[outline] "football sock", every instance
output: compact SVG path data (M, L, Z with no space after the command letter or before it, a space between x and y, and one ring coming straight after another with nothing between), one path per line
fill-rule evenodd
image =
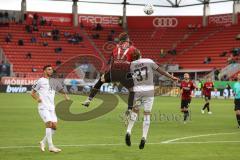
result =
M45 136L42 140L42 141L45 145L47 142L47 136ZM51 132L52 136L55 134L56 130L55 129L51 129Z
M206 110L204 109L208 108L209 102L205 103L205 104L202 110Z
M150 125L150 115L144 115L143 128L143 136L142 137L146 139L144 140L146 140L148 132Z
M202 109L203 110L207 109L206 108L206 103Z
M43 137L42 141L46 146L47 141L47 137L45 135L44 138Z
M130 118L127 129L127 133L131 134L132 129L137 118L138 114L134 112L131 112Z
M98 81L94 86L90 93L88 100L90 101L94 98L92 97L96 97L95 96L100 89L103 83L100 78Z
M49 147L53 147L52 134L52 129L50 128L46 128L46 136L48 144Z
M240 125L240 115L236 115L237 120L239 127Z
M208 101L207 106L208 113L210 110L210 105Z
M55 134L56 130L54 129L51 130L52 136Z
M189 115L189 112L188 111L184 111L184 121L186 121Z
M130 91L129 93L128 100L128 110L132 110L134 98L134 92Z

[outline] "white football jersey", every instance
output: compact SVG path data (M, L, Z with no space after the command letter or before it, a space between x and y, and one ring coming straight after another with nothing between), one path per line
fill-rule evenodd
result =
M56 90L60 90L63 89L62 85L57 81L53 79L50 79L42 77L43 78L41 78L37 80L35 85L33 85L32 89L38 92L39 96L42 101L42 102L38 104L38 108L40 109L55 110L54 100L55 96L55 94Z
M159 67L153 60L145 58L141 58L141 59L131 62L131 64L130 69L133 76L134 83L134 87L133 88L134 92L149 91L154 91L154 84L153 79L154 75L154 71Z

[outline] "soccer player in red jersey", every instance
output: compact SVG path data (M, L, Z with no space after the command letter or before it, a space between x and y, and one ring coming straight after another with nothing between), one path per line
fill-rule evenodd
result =
M181 112L183 112L184 116L184 123L186 123L188 116L189 118L189 113L188 109L189 105L191 102L192 95L192 91L196 88L192 81L190 81L190 77L188 73L185 73L184 75L184 79L181 83L180 87L181 91L180 94L181 92Z
M89 96L86 101L81 104L87 107L91 104L90 103L100 89L103 83L118 82L120 82L125 88L129 89L128 106L128 110L131 110L133 105L134 93L132 90L133 85L133 81L131 77L130 78L128 74L130 71L130 63L132 60L132 55L136 48L130 43L129 35L125 32L124 32L119 35L119 42L113 50L112 55L109 61L109 65L110 65L109 69L104 73L95 85L91 91Z
M211 95L211 91L215 90L214 89L214 85L211 79L212 78L207 78L207 81L204 83L202 91L203 94L205 99L205 104L201 111L202 113L203 115L204 113L204 111L207 107L208 114L212 114L212 112L210 110L210 105Z

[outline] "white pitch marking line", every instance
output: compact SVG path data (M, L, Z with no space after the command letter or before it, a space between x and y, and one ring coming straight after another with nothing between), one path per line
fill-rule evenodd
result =
M219 143L240 143L240 141L213 141L197 142L193 142L189 141L191 142L179 142L163 143L162 142L156 143L147 143L147 145L157 145L174 144L202 144ZM77 145L78 144L74 145L58 145L56 146L63 147L80 147L97 146L125 146L125 144L81 144ZM2 146L4 147L0 147L0 149L16 149L33 148L37 148L40 146ZM135 145L138 143L132 143Z
M69 144L71 145L57 145L55 146L64 147L80 147L95 146L117 146L126 145L124 144L79 144L73 145ZM0 149L14 149L29 148L37 148L40 146L3 146L1 147L0 145Z
M195 138L204 137L212 136L221 135L227 135L236 134L240 132L232 132L230 133L221 133L209 134L197 135L193 136L189 136L178 138L173 139L161 142L161 143L165 144L168 143L172 143L176 141L182 140Z
M185 137L179 138L174 139L161 142L157 143L146 143L149 145L153 145L170 144L196 144L213 143L240 143L240 141L207 141L199 142L195 141L185 142L175 142L177 141L187 139L202 137L212 136L219 135L227 135L236 134L240 132L233 132L231 133L220 133L210 134L198 135ZM63 147L80 147L97 146L122 146L126 144L121 143L115 144L86 144L66 145L58 145L56 146ZM0 146L0 149L15 149L32 148L37 148L40 146ZM134 145L139 143L131 143L134 144Z
M240 141L191 141L193 142L189 141L191 142L178 142L164 143L165 144L203 144L218 143L240 143Z

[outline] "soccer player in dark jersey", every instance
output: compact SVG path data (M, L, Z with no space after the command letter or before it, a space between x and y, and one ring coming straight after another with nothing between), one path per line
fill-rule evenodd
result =
M134 93L132 90L133 85L133 81L132 78L128 78L128 74L130 70L130 62L132 61L132 57L131 55L135 50L136 48L132 45L131 45L129 37L127 33L124 32L119 35L119 42L113 50L112 55L109 61L110 62L110 66L108 70L104 73L95 85L91 91L89 96L86 101L81 104L87 107L91 104L90 103L100 89L103 83L118 82L119 82L125 87L129 90L128 105L128 110L131 110L133 105Z
M238 73L237 78L237 82L235 83L233 87L234 99L235 108L234 109L236 113L236 116L238 124L238 128L240 128L240 73Z
M208 114L212 114L212 112L210 110L210 105L211 95L211 91L215 90L214 89L214 85L211 79L212 78L207 78L207 80L204 84L203 87L202 92L204 96L205 101L205 105L203 107L201 111L203 115L205 112L204 110L207 108Z
M181 96L181 112L183 112L184 116L184 124L186 123L188 116L189 118L189 113L188 108L191 102L192 92L196 87L195 86L191 80L190 82L190 77L188 73L185 73L184 75L184 79L181 83L180 87L181 91L180 90Z

